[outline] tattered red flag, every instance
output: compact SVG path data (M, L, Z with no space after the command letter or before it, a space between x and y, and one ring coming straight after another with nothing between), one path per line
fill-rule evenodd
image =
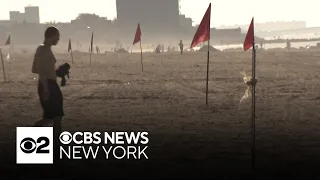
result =
M93 31L92 33L91 39L90 52L93 52Z
M140 25L138 22L138 24L135 35L133 43L133 45L140 41L141 39L141 32Z
M207 41L210 39L210 29L211 11L211 3L210 3L208 8L199 26L191 44L191 48L195 47L198 44L202 42Z
M68 50L69 53L72 49L71 43L71 39L69 39Z
M253 48L254 42L254 19L253 17L249 27L245 40L243 45L244 51L245 51L251 48L252 46Z

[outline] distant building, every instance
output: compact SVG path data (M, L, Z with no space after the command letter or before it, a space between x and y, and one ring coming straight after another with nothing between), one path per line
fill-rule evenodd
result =
M110 20L109 20L105 17L101 17L95 14L94 14L83 13L79 14L77 18L73 20L71 20L71 24L76 25L79 27L80 27L82 26L86 28L91 26L99 28L99 26L111 26L109 25L113 22Z
M241 34L241 28L225 29L221 29L211 28L211 32L213 36L220 37L239 37Z
M25 7L25 18L26 22L31 23L40 23L39 7L37 6L29 6Z
M27 6L26 8L25 6L25 11L26 12L22 13L18 11L11 11L9 12L10 16L10 20L11 22L20 23L24 22L31 23L35 23L39 24L40 23L40 19L39 8L38 6Z
M20 13L19 11L11 11L9 12L10 16L10 21L12 22L21 23L25 20L24 13Z
M137 23L140 22L142 30L155 33L173 33L177 32L180 23L179 18L179 0L116 0L117 10L117 24L122 30L122 27L132 27L136 28ZM129 30L132 31L132 29Z
M185 28L192 28L192 19L190 18L186 18L186 16L184 15L179 15L179 21L180 27Z

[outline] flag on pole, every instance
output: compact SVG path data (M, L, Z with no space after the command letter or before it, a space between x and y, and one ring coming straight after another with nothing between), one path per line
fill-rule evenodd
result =
M74 63L74 60L72 51L71 38L69 38L68 51L69 52L71 52L72 63Z
M68 51L69 53L72 49L71 42L71 39L69 38Z
M141 59L141 67L143 73L143 60L142 51L141 36L142 35L140 27L140 23L138 23L138 24L135 35L133 43L133 45L139 42L140 42Z
M88 65L91 65L92 56L93 48L93 31L92 33L91 40L91 44L89 48L90 58L90 64Z
M210 39L210 30L211 12L211 3L210 3L208 8L197 30L196 34L195 34L191 44L191 48L195 47L198 44L202 42L207 41Z
M11 48L10 49L11 41L11 35L9 35L5 43L5 45L8 45L9 51L9 52L6 57L6 60L9 61L10 60Z
M256 137L255 132L255 122L256 114L255 116L256 107L255 109L256 103L255 96L256 82L257 84L256 75L256 54L254 38L254 18L252 18L245 40L243 45L244 51L245 51L251 48L252 46L252 76L249 82L247 83L251 86L252 102L252 121L251 125L252 143L252 169L254 173L255 171L255 141Z
M11 43L11 35L9 35L6 41L5 45L10 45Z
M141 34L142 36L141 32L140 25L138 22L138 24L135 35L133 43L133 45L136 44L136 43L141 41Z
M245 40L243 46L244 50L246 51L252 47L253 47L254 43L254 19L253 17L249 27Z
M90 52L93 52L93 33L92 31L91 41Z
M0 47L0 56L2 64L2 68L3 72L4 81L6 81L6 77L5 68L4 64L2 51Z
M210 45L210 30L211 12L211 3L210 3L208 8L205 13L199 26L193 38L191 45L191 49L200 43L207 41L208 42L207 61L207 65L206 82L206 106L208 103L208 91L209 73L209 61L210 53L209 49Z

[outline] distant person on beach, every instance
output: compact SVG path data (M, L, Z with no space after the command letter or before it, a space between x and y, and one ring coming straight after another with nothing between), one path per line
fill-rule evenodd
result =
M171 52L171 46L170 44L167 48L167 52Z
M43 115L42 119L36 122L33 126L45 126L53 122L54 136L54 141L59 141L59 136L61 132L61 122L64 115L63 102L63 98L62 93L58 84L56 80L56 73L55 66L56 60L51 48L53 46L57 45L60 38L59 30L55 27L51 26L46 29L44 36L45 38L44 43L38 46L35 54L33 63L32 68L32 73L39 74L38 87L38 93L40 101L43 111Z
M183 53L183 48L184 46L182 40L180 40L179 46L180 48L180 52L182 56Z
M161 51L161 45L160 44L156 47L155 51L156 53L160 53Z
M96 53L99 54L100 52L100 50L98 46L96 46Z
M289 50L291 47L291 43L287 38L287 49Z

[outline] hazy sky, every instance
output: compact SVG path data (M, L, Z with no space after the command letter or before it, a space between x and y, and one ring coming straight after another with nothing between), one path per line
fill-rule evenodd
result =
M211 16L212 22L212 26L230 25L239 24L249 24L252 16L254 16L256 22L279 21L303 20L307 21L307 27L320 26L319 14L320 15L319 9L320 1L318 0L235 0L182 0L181 6L181 12L187 16L192 18L196 24L200 22L210 2L212 3L212 12ZM116 17L116 0L34 0L6 0L6 3L2 3L0 6L0 19L9 19L9 11L16 10L24 12L24 6L29 5L35 5L40 7L40 22L46 22L51 21L68 22L72 19L76 18L79 13L94 13L112 19Z

